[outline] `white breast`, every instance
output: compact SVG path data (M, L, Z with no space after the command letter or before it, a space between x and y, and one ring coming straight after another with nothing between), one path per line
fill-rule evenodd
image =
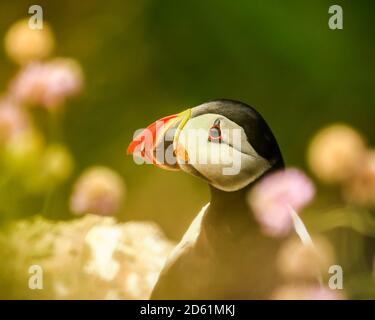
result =
M208 208L210 203L208 203L202 208L193 221L184 235L181 240L172 251L167 260L163 268L162 272L177 260L183 253L194 245L197 239L201 229L202 220Z

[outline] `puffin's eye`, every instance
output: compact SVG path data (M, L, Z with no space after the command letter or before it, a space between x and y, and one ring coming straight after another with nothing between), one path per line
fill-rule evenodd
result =
M216 142L220 143L222 139L220 125L220 119L216 119L212 127L210 128L208 137L208 141L212 142Z

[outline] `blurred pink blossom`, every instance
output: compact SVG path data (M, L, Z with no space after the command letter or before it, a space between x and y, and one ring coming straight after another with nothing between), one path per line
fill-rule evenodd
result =
M265 234L272 236L281 237L287 235L291 230L293 223L292 217L290 212L291 208L296 211L300 210L313 199L315 192L315 187L309 178L301 171L293 168L292 168L273 173L262 180L250 191L248 199L249 204L253 211L256 219L260 224Z
M331 290L330 288L318 285L284 285L276 290L272 295L272 300L342 300L346 298L343 293L336 290Z
M343 298L341 294L336 290L332 290L328 288L319 286L320 287L312 288L311 291L311 300L342 300Z
M78 215L88 213L100 215L111 215L116 213L121 209L125 195L125 185L120 175L114 171L106 167L96 166L88 169L81 175L75 184L73 190L70 200L70 207L73 212Z
M0 101L0 142L6 141L27 129L29 124L29 120L27 114L21 109L16 106L6 98Z
M30 63L23 68L12 82L10 86L10 94L19 102L33 105L37 104L49 108L53 108L63 103L67 97L73 96L79 93L83 84L83 77L81 69L78 63L72 59L64 58L59 58L46 62L34 62Z

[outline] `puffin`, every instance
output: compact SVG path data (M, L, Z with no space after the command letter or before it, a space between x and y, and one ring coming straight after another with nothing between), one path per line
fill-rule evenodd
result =
M226 99L219 99L204 103L179 113L165 117L153 123L135 136L127 151L145 162L167 170L181 170L207 182L210 190L210 200L195 217L190 226L168 258L151 293L150 300L227 299L270 299L273 291L283 282L277 271L277 252L280 246L280 240L264 235L254 217L247 203L247 194L256 183L272 172L284 169L284 161L278 144L270 128L260 113L248 104L238 101Z

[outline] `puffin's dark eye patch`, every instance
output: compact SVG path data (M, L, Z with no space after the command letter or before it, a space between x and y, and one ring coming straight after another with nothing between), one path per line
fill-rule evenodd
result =
M210 128L208 137L208 141L212 142L216 142L220 143L222 139L221 132L220 123L220 119L216 119L212 127Z

